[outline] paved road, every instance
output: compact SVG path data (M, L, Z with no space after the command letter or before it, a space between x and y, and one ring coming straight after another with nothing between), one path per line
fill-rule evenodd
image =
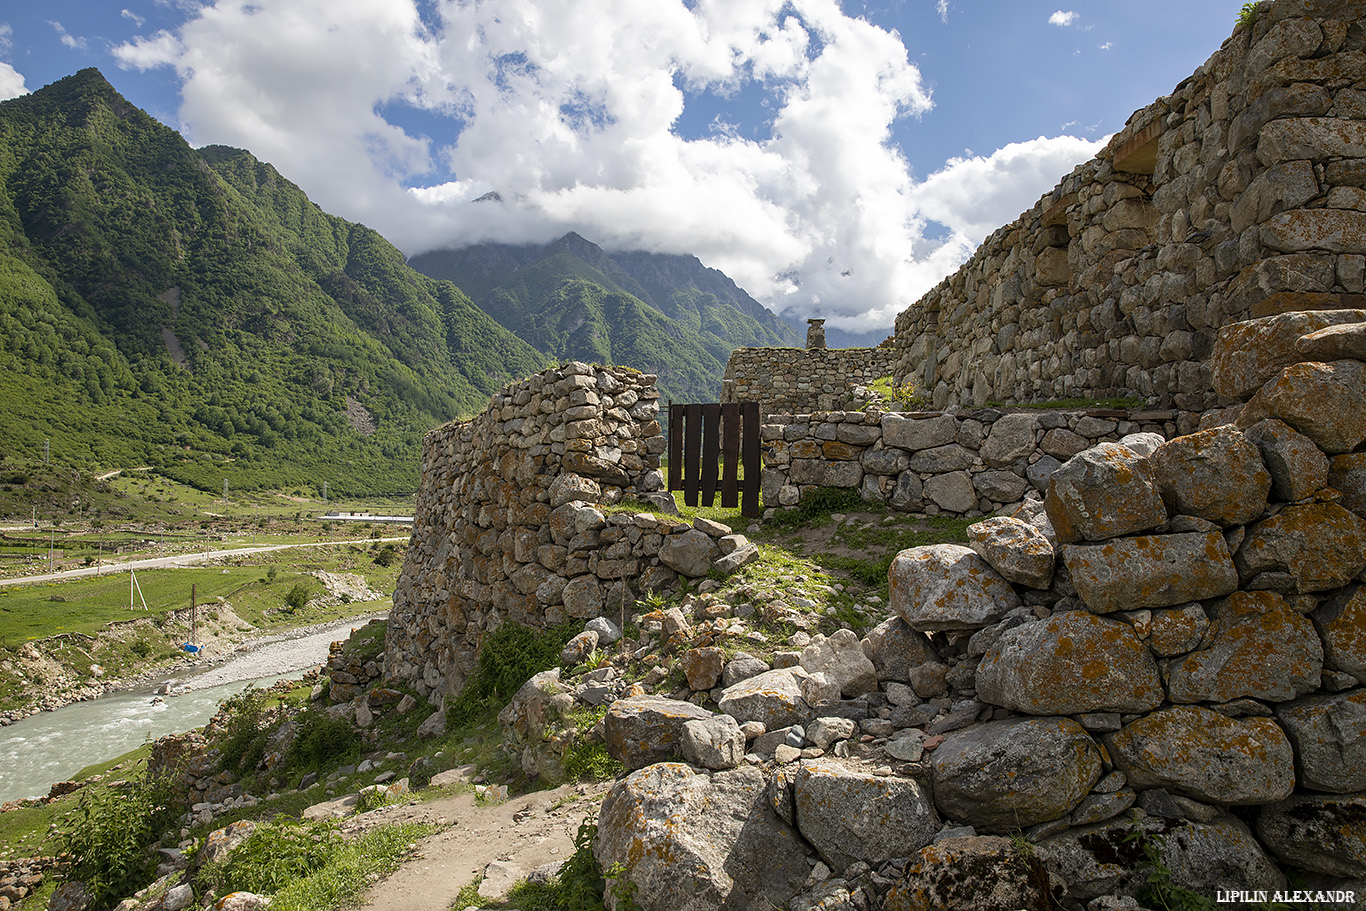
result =
M117 573L130 569L169 568L203 565L213 559L255 554L294 548L332 546L337 544L352 543L347 541L337 541L255 546L223 550L203 551L164 557L147 558L62 571L55 573L25 576L0 580L0 586L27 584ZM377 539L386 542L405 542L409 540L408 536Z

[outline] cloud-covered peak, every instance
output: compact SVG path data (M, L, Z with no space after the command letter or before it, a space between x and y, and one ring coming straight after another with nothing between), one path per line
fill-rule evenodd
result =
M182 83L181 129L196 143L219 142L247 148L305 188L324 208L379 229L408 253L482 241L541 242L574 230L607 248L695 254L775 309L826 316L848 328L883 326L964 257L1007 209L1011 219L1096 146L1066 137L1019 144L985 159L957 160L919 185L892 134L894 124L932 109L932 97L898 33L848 15L835 0L441 0L416 6L412 0L218 0L205 4L184 25L121 44L115 55L128 68L174 67ZM749 105L764 112L748 130L736 130L725 105ZM699 106L714 129L685 129ZM930 220L947 227L947 236L924 238Z

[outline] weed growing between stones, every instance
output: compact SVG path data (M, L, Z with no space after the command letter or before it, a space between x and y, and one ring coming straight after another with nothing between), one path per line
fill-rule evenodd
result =
M865 506L857 489L825 487L817 489L814 493L803 498L798 505L790 509L780 511L765 522L771 527L778 529L819 526L829 521L832 513L855 510Z
M625 772L625 765L610 756L605 743L580 738L565 750L561 762L567 780L580 780L587 779L602 781L613 779Z
M1252 0L1243 4L1236 19L1236 26L1240 27L1245 26L1250 27L1254 25L1260 17L1263 0Z
M597 825L589 818L581 824L575 839L576 850L565 862L556 876L546 883L520 882L509 891L508 906L523 911L605 911L604 893L610 889L619 911L638 911L640 906L634 900L635 884L619 877L620 869L609 870L605 877L593 854L592 846L597 834ZM608 879L614 879L612 886L608 886ZM464 908L457 899L456 906Z
M1200 894L1171 882L1171 871L1164 862L1161 854L1162 842L1161 836L1150 835L1140 829L1136 829L1126 837L1124 842L1137 845L1143 853L1143 859L1138 866L1138 872L1146 878L1146 885L1139 891L1138 898L1146 906L1165 911L1214 911L1214 903Z

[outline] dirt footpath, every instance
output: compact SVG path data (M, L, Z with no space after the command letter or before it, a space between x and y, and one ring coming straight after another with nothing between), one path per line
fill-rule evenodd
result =
M471 792L430 802L381 809L356 818L345 830L356 831L383 823L422 822L441 824L447 828L419 842L417 852L392 874L372 887L362 907L366 911L449 911L460 891L482 874L485 878L481 893L489 898L503 898L510 886L544 864L565 861L574 851L574 839L585 816L595 817L608 785L574 785L529 794L498 804L479 805Z

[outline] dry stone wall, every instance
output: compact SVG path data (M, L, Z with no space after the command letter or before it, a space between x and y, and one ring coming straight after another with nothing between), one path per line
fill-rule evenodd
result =
M384 672L386 679L406 682L434 702L459 691L474 666L482 636L508 621L539 629L611 613L633 602L633 593L670 588L682 575L705 576L720 558L736 563L756 551L720 525L700 520L691 524L647 514L605 513L597 507L614 505L627 495L647 500L665 485L658 468L666 444L659 422L655 377L624 368L604 368L573 362L503 388L476 419L437 428L425 438L414 531L395 594L386 637Z
M1366 879L1366 475L1366 313L1355 312L1316 329L1312 312L1272 316L1221 330L1212 359L1216 389L1243 389L1215 426L1148 446L1103 442L1074 453L1048 480L1045 497L968 527L968 545L940 544L902 550L889 567L891 618L860 636L847 629L808 639L772 667L739 657L719 668L720 688L671 699L634 686L609 706L604 725L608 750L632 771L616 783L602 805L594 851L604 869L618 863L645 911L685 908L1023 908L1112 909L1138 907L1154 858L1177 885L1211 902L1232 890L1271 895L1294 881L1298 903L1358 908ZM689 688L717 686L716 673L695 682L687 656ZM986 451L1007 415L996 421L978 453ZM1022 452L1036 437L1012 434Z
M865 501L882 503L897 511L965 516L987 515L1020 503L1029 491L1044 492L1051 474L1071 456L1098 443L1123 439L1149 449L1179 433L1177 412L1171 411L1133 411L1106 408L1072 412L1038 411L1008 413L993 409L954 413L827 412L772 416L761 430L764 461L762 496L766 506L791 507L820 487L857 488Z
M1207 360L1220 326L1284 310L1361 307L1366 273L1366 29L1357 0L1279 0L1266 4L1252 27L1240 27L1205 64L1167 96L1134 114L1097 157L1080 166L1018 220L994 232L965 265L901 314L896 321L897 381L923 387L937 407L1040 401L1069 397L1145 397L1151 405L1198 413L1223 401L1212 387Z
M735 348L728 361L722 384L721 402L759 402L762 415L838 410L857 400L857 387L866 387L879 378L892 376L897 354L892 347L842 349Z

